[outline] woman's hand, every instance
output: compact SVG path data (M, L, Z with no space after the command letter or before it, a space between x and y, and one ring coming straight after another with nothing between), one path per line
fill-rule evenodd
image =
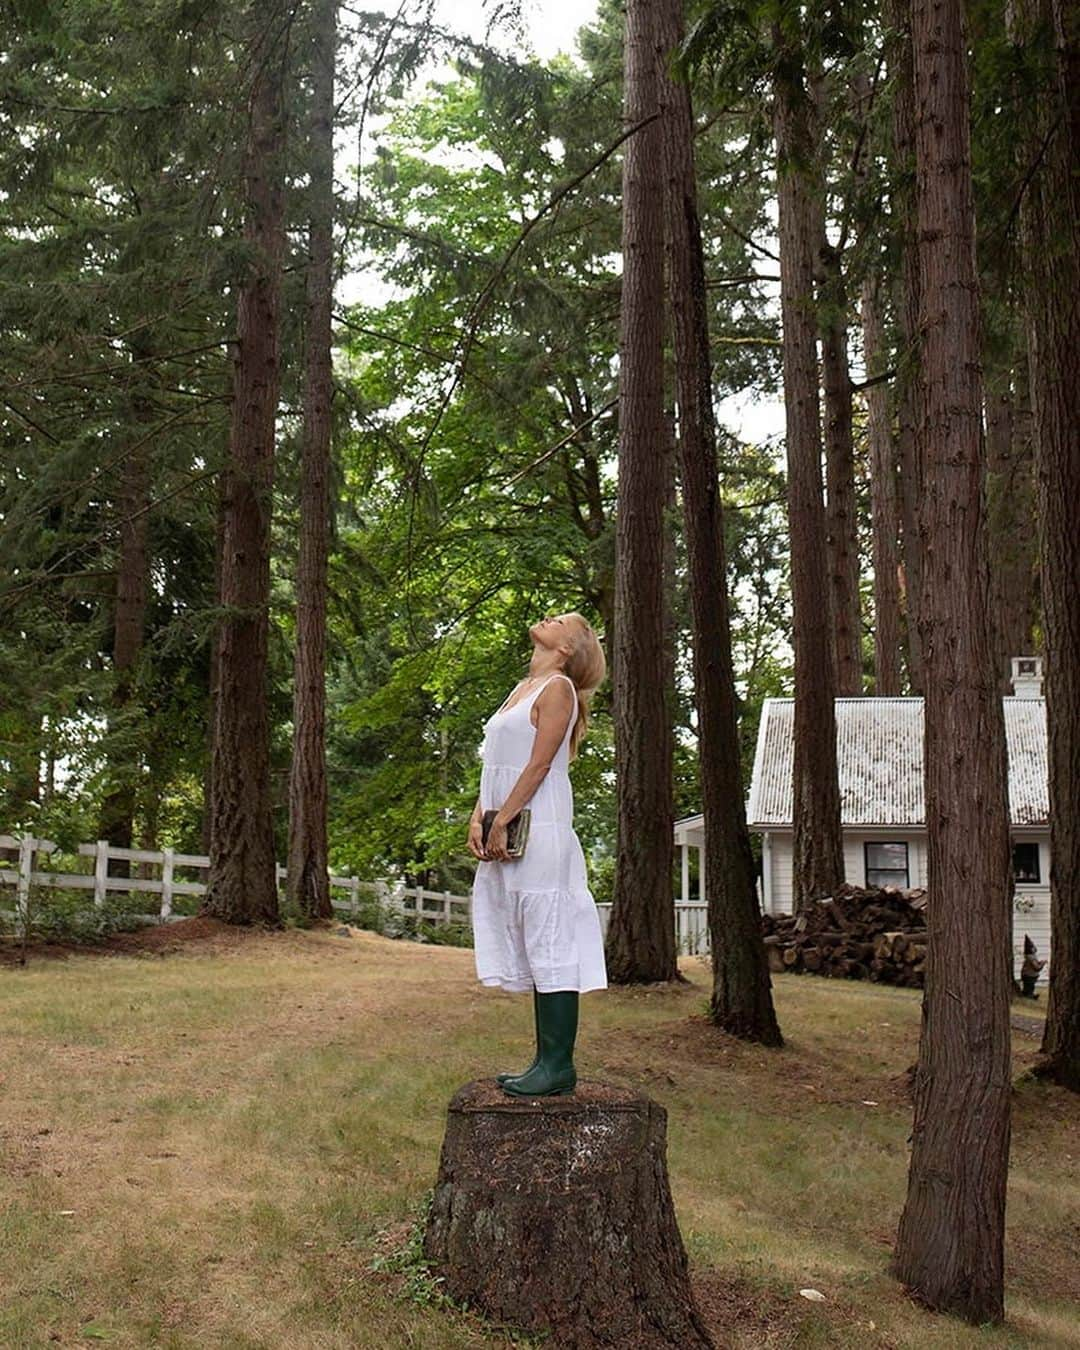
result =
M483 850L482 843L482 829L480 820L470 819L467 841L467 847L470 853L479 860L487 860L487 856Z
M507 852L507 826L503 823L499 823L497 816L492 824L488 835L487 850L485 856L488 860L499 861L507 860L509 856Z

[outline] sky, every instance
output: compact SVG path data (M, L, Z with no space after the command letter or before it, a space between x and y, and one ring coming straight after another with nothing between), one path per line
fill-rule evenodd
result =
M486 33L488 21L496 5L488 0L437 0L433 16L436 26L458 32L503 51L530 52L545 61L561 51L577 58L576 32L595 18L597 0L520 0L523 33L517 35L507 27ZM741 440L755 444L784 435L784 410L782 401L771 396L746 393L720 400L717 411L720 422ZM390 294L378 277L354 272L343 277L337 299L346 303L362 299L370 303ZM370 8L395 13L399 7L399 0L369 0ZM447 74L433 62L429 79ZM355 160L355 148L351 143L347 148L348 158Z

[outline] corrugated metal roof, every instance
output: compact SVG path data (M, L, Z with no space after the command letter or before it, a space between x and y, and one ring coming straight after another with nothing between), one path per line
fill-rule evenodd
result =
M919 698L866 697L836 699L837 751L842 823L846 825L924 825L925 819L923 788L923 700ZM1010 815L1013 824L1045 824L1048 819L1048 772L1045 698L1004 697L1003 705L1008 754ZM748 806L748 821L753 826L792 825L793 698L767 699L763 706Z

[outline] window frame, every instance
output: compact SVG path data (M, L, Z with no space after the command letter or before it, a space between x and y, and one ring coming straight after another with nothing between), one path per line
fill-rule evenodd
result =
M906 840L892 839L863 840L864 882L867 888L889 885L901 885L901 889L910 889L910 842ZM875 867L871 868L868 853L870 846L879 847L883 845L904 848L904 869ZM870 876L871 871L879 874L892 872L898 879L902 874L903 880L902 884L894 881L871 881Z
M1043 885L1042 874L1041 851L1038 840L1022 839L1011 841L1011 865L1015 883L1019 885ZM1018 874L1016 864L1016 850L1021 847L1026 847L1034 849L1035 857L1035 876L1021 878Z

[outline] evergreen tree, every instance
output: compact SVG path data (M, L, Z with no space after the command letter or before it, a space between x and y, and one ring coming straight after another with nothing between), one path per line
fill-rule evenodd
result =
M975 1324L1003 1317L1004 1227L1010 1124L1010 1061L1008 935L1010 892L1006 754L1002 704L993 671L983 488L982 401L969 123L970 107L966 26L960 1L914 0L912 32L916 123L916 195L922 292L920 372L921 538L925 568L919 609L925 679L925 788L928 837L928 950L908 1192L893 1262L897 1276L931 1308L955 1312Z

